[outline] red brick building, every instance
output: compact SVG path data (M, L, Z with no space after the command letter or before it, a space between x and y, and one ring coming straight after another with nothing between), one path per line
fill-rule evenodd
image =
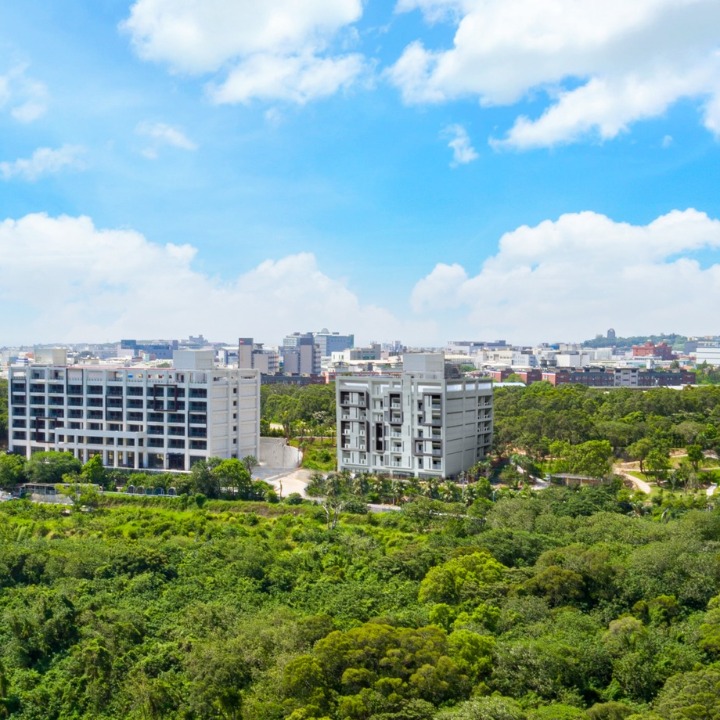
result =
M649 341L642 345L634 345L632 349L633 357L656 357L665 360L671 360L675 359L672 349L667 343L662 342L657 345Z

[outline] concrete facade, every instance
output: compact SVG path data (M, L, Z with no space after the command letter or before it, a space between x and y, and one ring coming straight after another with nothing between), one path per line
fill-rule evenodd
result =
M30 457L32 453L49 450L70 451L83 462L95 455L101 455L104 465L111 467L189 470L193 462L211 457L232 458L259 454L260 376L256 370L220 369L213 367L213 351L175 351L174 368L46 365L36 365L9 368L9 451Z
M342 335L338 332L331 332L326 329L313 333L314 344L318 346L321 357L329 357L335 352L341 352L353 348L355 343L353 334L347 335Z
M295 333L284 338L280 351L283 365L282 372L288 375L320 375L321 369L321 358L320 351L314 340L312 333Z
M445 379L442 354L404 355L404 371L400 376L338 377L336 381L338 442L338 468L358 472L380 472L402 477L453 477L470 468L488 453L492 442L493 420L493 398L491 382L485 379Z

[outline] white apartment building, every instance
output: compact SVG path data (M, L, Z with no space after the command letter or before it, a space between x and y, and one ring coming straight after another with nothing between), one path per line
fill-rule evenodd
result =
M36 364L9 367L9 451L30 457L32 453L49 450L70 451L83 462L99 453L105 466L141 469L189 470L194 462L212 457L228 458L259 454L260 377L257 370L214 368L212 350L175 351L172 369L145 366L119 367L107 365L69 366L64 363Z
M453 477L468 469L489 452L492 441L493 419L493 398L491 382L483 379L445 379L444 356L440 353L403 355L404 370L400 376L352 377L338 377L336 381L338 444L338 468L358 472L377 472L400 476L433 477Z
M696 364L706 363L710 365L716 366L720 365L720 343L710 342L700 342L695 352L696 360Z

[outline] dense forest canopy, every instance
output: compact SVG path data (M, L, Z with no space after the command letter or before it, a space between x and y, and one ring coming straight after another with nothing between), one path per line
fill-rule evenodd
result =
M618 456L643 437L671 447L684 447L697 442L707 449L716 449L720 440L720 386L688 387L682 390L658 388L642 391L631 389L593 389L578 385L552 386L547 383L536 383L526 388L497 388L494 393L495 439L499 450L511 446L519 446L531 453L542 455L548 451L550 443L557 440L577 444L592 440L608 440Z
M651 514L637 515L625 491L618 486L576 489L554 488L537 494L504 492L470 507L419 499L396 512L379 515L346 515L330 530L322 507L211 502L182 510L182 499L161 498L79 513L15 500L0 507L0 716L28 719L184 718L428 720L659 719L715 718L720 710L720 513L698 499L675 498L669 515L655 502Z

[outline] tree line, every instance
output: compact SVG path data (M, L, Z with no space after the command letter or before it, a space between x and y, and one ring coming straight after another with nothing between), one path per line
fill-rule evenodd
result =
M638 514L628 491L618 484L573 489L556 487L540 492L502 490L468 503L449 503L419 496L398 511L382 515L341 511L332 524L323 505L269 505L223 502L182 508L181 499L168 499L167 508L101 504L92 514L17 501L0 504L0 715L7 718L80 719L231 718L246 720L670 720L718 717L720 700L720 514L703 495L653 498L651 511Z

